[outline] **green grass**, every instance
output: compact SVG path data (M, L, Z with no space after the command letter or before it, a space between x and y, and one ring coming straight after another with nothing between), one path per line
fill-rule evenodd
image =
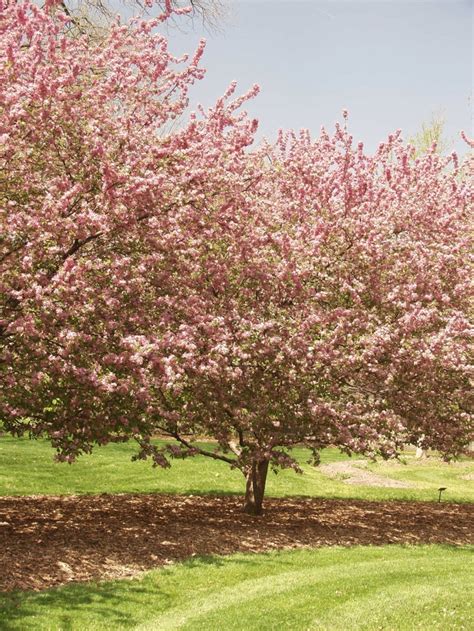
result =
M462 479L469 474L474 474L474 465L472 461L464 460L452 463L443 462L437 459L433 463L429 460L418 462L412 457L406 459L406 465L390 461L386 462L370 463L368 468L375 473L386 476L404 482L409 482L417 485L420 496L427 492L431 494L440 487L446 487L447 490L443 493L443 500L464 501L474 502L474 485L472 480Z
M147 573L133 580L71 585L38 593L21 592L0 595L0 629L7 631L125 629L156 630L177 629L190 630L343 629L469 629L474 618L470 588L473 581L472 548L457 548L448 546L327 548L256 555L198 558ZM149 462L131 462L134 444L120 444L99 448L73 465L53 463L53 451L47 442L0 436L0 495L108 493L128 492L197 493L243 493L243 476L224 464L202 457L175 461L170 470L153 469ZM370 463L369 469L381 475L417 484L415 489L396 489L346 485L342 480L330 479L315 468L305 464L303 477L289 470L269 477L267 490L270 496L308 496L380 500L395 499L436 500L438 486L447 486L443 500L474 502L473 483L461 478L474 470L470 461L446 464L435 461L419 463L408 457L407 464ZM336 449L326 449L322 455L323 464L348 459ZM309 455L302 448L294 452L303 464Z
M41 631L68 630L135 629L142 631L179 629L191 631L297 629L305 630L406 629L472 629L474 610L471 589L474 579L472 549L446 546L387 546L381 547L326 548L315 550L288 551L265 554L199 558L150 572L131 580L72 585L39 593L23 592L0 596L0 627L4 630Z
M226 464L202 457L174 461L170 470L153 469L149 461L130 462L135 449L133 444L119 444L95 449L92 455L82 457L72 465L52 462L54 453L48 442L0 436L0 495L111 493L177 493L188 494L223 493L243 493L244 481L241 472L231 470ZM409 459L409 464L387 465L383 463L369 466L382 475L417 483L420 488L402 489L347 485L343 480L331 479L312 466L303 464L304 475L299 475L292 471L283 471L276 475L269 473L267 496L296 496L367 499L373 500L399 499L432 501L437 499L437 489L441 486L448 487L443 496L443 501L474 502L473 481L463 480L462 476L474 471L472 462L418 464ZM325 449L322 454L323 464L348 458L336 449ZM304 464L308 454L303 448L293 451Z

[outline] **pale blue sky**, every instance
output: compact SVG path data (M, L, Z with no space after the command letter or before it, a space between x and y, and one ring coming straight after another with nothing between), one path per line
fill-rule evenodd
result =
M240 92L257 82L261 87L261 93L247 109L261 121L258 136L274 137L278 128L309 128L316 136L322 124L331 128L345 106L350 111L350 128L357 140L363 140L371 150L393 130L402 128L405 138L414 133L437 112L446 117L446 136L453 141L453 147L465 153L464 142L457 140L460 129L472 134L473 37L474 0L246 0L230 0L231 15L219 33L206 33L196 21L193 32L182 33L174 29L169 32L171 51L179 53L193 49L201 36L207 37L207 48L202 64L207 70L206 78L190 93L192 101L208 106L221 94L232 79L238 80Z

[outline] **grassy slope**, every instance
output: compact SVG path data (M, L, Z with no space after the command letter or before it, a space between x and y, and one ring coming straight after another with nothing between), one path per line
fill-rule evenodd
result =
M0 495L106 493L130 492L197 493L242 493L244 487L242 473L230 470L227 465L203 457L174 462L169 470L153 469L149 462L131 462L130 458L134 451L134 444L111 445L96 449L91 456L84 456L73 465L53 463L53 451L46 441L33 441L0 436ZM379 474L417 483L421 487L414 489L393 489L349 485L340 480L330 479L313 466L303 465L305 473L301 476L291 471L283 471L277 475L269 474L267 494L271 496L285 496L290 495L381 500L392 499L437 500L437 487L445 485L444 501L474 502L474 485L461 477L474 470L472 463L463 462L450 465L441 463L429 464L388 465L384 463L371 465L372 469ZM335 449L326 449L322 455L323 464L348 458ZM305 450L297 449L295 453L303 464L307 458Z
M69 586L41 593L22 593L0 596L0 627L6 631L17 629L39 631L65 629L71 630L128 629L152 630L181 629L191 631L207 630L328 629L428 629L468 629L474 617L474 608L470 592L474 580L472 549L444 546L331 548L197 559L147 573L137 579Z

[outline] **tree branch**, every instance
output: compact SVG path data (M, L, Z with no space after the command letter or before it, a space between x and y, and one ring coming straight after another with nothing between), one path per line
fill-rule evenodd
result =
M204 456L223 461L227 463L235 466L238 460L231 458L227 457L221 454L215 452L211 452L195 446L191 443L185 439L180 436L177 432L170 432L171 437L172 436L179 442L189 449L191 449Z

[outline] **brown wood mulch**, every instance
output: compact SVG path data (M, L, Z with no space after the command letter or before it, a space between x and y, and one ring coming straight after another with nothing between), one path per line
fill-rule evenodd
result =
M30 589L39 590L73 581L133 576L141 571L197 555L227 554L239 551L258 552L281 548L314 547L329 545L446 543L458 545L474 543L474 504L463 504L408 502L376 502L349 500L311 499L266 499L264 516L252 517L240 512L241 498L230 496L184 496L131 494L105 495L93 496L41 496L0 498L0 590Z

